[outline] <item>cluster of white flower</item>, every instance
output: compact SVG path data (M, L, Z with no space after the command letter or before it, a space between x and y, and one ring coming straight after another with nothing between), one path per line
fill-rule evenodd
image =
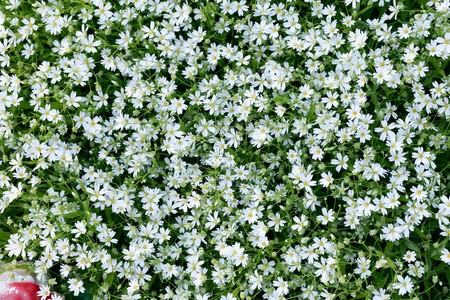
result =
M450 79L445 72L450 56L449 1L345 1L345 5L336 1L204 1L146 0L37 1L32 3L9 0L0 5L0 148L3 154L0 163L0 233L7 235L0 252L2 259L22 259L31 263L37 276L51 275L60 292L89 293L99 299L233 299L242 298L285 299L298 296L302 299L364 298L389 299L407 294L415 298L431 291L440 292L450 259L447 243L450 232L450 198L445 195L449 162Z

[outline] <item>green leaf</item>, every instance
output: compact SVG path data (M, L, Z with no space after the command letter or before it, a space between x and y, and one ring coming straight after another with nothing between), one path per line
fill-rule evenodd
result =
M311 104L308 112L306 118L308 122L311 122L315 112L316 108L315 104L311 98Z
M370 6L369 6L360 11L359 10L358 16L360 16L370 9L373 9L373 5L372 5Z
M73 299L78 300L88 300L92 299L92 297L90 293L86 291L82 294L78 294L80 295L73 297Z
M310 8L310 4L309 6L306 2L300 1L298 1L297 4L304 7L309 8Z
M156 279L156 276L152 276L151 281L150 281L148 286L150 287L148 288L151 288ZM113 274L112 272L111 274Z
M379 258L383 258L382 257L387 261L387 263L391 268L396 269L396 267L392 260L390 258L386 257L386 255L380 251L379 250L375 250L375 252ZM385 253L389 253L391 251L389 250L388 252L386 249L388 249L389 245L389 243L392 245L392 242L389 242L388 241L388 246L386 247L385 251ZM391 245L390 249L391 247L391 249L392 251L392 247Z
M345 274L346 268L346 264L344 261L344 264L340 265L338 265L338 267L341 272L341 274Z
M288 95L284 94L285 95L280 95L278 96L273 98L272 100L273 102L282 104L286 102L289 98L288 99Z
M107 275L107 279L108 285L111 285L113 282L115 276L114 273L110 273ZM153 281L153 278L152 279Z
M185 124L182 119L179 119L180 126L180 130L182 131L186 131L186 127Z
M360 293L355 297L352 299L358 299L367 298L369 295L370 291L366 290L366 291Z
M378 107L378 103L379 104L377 100L376 92L372 92L371 94L370 92L371 100L372 102L375 107Z
M0 240L4 241L8 241L11 234L12 233L6 232L0 232Z
M159 167L165 167L169 165L164 161L160 160L159 160L157 161L156 162Z
M72 212L64 215L64 217L69 218L79 217L84 215L84 212L82 211L74 211L76 212Z
M427 281L425 279L424 284L426 291L426 293L429 299L431 298L430 295L430 290L431 284Z
M240 289L239 285L238 287L235 288L233 292L233 296L236 297L238 296Z
M441 257L440 259L441 255L442 254L438 253L430 257L434 260L440 261L441 259Z
M404 239L403 241L407 248L409 248L411 250L418 252L420 251L418 246L415 243L408 239Z
M428 278L430 276L430 272L432 269L432 264L431 259L429 255L429 254L426 253L425 255L426 267L427 265L425 276L423 277Z
M224 19L224 21L229 21L229 18L225 15L221 13L217 12L215 13Z
M111 227L115 227L112 225L114 225L111 214L111 208L109 207L105 209L106 216L107 222L108 220L108 225Z
M59 110L63 107L61 103L57 101L52 101L51 104L51 108L54 109Z
M435 256L438 252L436 249L432 249L428 251L428 256L431 257Z
M392 269L396 269L396 267L394 263L390 258L386 258L387 262L387 263Z
M450 284L450 268L448 268L445 273L445 275L448 281L449 286Z
M424 81L424 86L429 86L433 80L432 77L427 77Z
M29 269L29 265L27 264L21 264L19 265L18 265L14 268L19 269L24 269L28 270ZM32 271L29 271L29 275L31 272Z
M385 253L390 253L392 251L393 247L393 243L389 241L388 243L387 241L387 246L385 248Z
M383 257L384 255L381 251L377 250L375 250L375 252L379 258Z
M422 238L427 239L426 235L418 228L416 226L414 232L415 232Z
M445 270L448 270L448 266L447 263L442 262L440 265L435 268L434 267L434 271L436 272L436 274L444 273Z
M450 59L445 60L442 64L442 68L445 69L445 68L450 61Z
M406 251L406 247L407 248L405 244L406 243L401 243L400 246L400 251L403 255Z

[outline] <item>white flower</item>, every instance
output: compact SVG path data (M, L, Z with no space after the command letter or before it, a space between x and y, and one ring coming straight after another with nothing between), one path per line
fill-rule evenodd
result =
M67 277L69 274L71 270L71 267L69 265L65 264L62 264L60 270L61 274L63 277Z
M312 159L317 160L322 160L324 153L324 151L318 146L312 146L309 151L312 155Z
M105 200L104 193L105 195L108 191L108 189L106 188L101 188L100 190L100 185L99 183L95 183L94 185L94 189L93 189L89 187L86 188L86 193L87 191L90 195L90 201L94 202L97 201L103 201Z
M441 253L442 255L440 257L442 261L450 265L450 251L448 249L444 248Z
M303 85L300 89L300 98L303 99L303 98L310 99L312 94L314 93L314 90L309 87L309 85Z
M50 295L50 287L47 285L40 285L39 287L39 291L37 292L37 296L42 297L40 298L44 300L47 299Z
M373 300L384 300L391 299L389 294L387 294L385 289L381 288L380 290L376 290L372 291L373 295L374 295Z
M450 33L446 33L444 37L438 37L436 40L436 42L440 44L440 45L437 46L437 50L440 51L445 51L448 53L450 53Z
M193 282L195 286L199 286L203 284L203 282L205 282L207 278L205 274L204 274L200 271L196 271L192 273L193 281Z
M331 160L331 164L336 165L336 171L339 172L343 169L345 170L348 168L348 164L346 163L349 159L349 158L346 154L344 157L341 153L337 153L337 158Z
M333 183L333 178L331 172L327 172L329 173L323 173L321 174L322 178L319 181L319 182L322 186L327 187L332 183Z
M312 186L316 186L317 182L313 180L312 181L313 177L311 174L306 175L302 173L299 177L299 186L301 189L303 188L310 193L312 193L311 185Z
M86 223L83 219L83 221L77 221L75 224L75 228L71 230L71 233L76 233L75 238L77 238L82 234L86 233L87 231L86 227Z
M361 278L364 279L371 275L370 266L370 262L372 261L363 257L357 259L358 265L359 266L355 269L355 273L357 274L361 274Z
M429 152L424 152L424 151L423 147L419 147L416 152L412 154L412 158L416 159L415 162L416 165L422 164L427 165L429 164L429 158L431 157L431 153Z
M257 269L256 271L255 269L254 274L250 275L249 280L250 285L251 283L251 290L260 289L262 288L262 284L264 279L262 275L258 273Z
M125 31L125 33L121 32L120 31L119 36L120 38L116 40L116 44L117 44L121 47L125 49L129 49L128 48L129 43L131 43L133 39L130 35L129 31Z
M398 275L397 276L398 283L395 283L394 286L395 289L399 289L399 295L403 295L407 293L411 293L412 290L414 286L412 282L410 277L408 276L402 277L404 276Z
M408 262L414 262L416 259L416 253L412 251L407 251L404 256L404 260Z
M132 294L136 291L138 291L140 287L139 286L138 280L136 279L132 279L134 280L130 280L129 285L127 288L127 293L131 295Z
M23 259L24 258L26 257L25 250L25 244L22 240L21 236L18 234L11 234L9 238L8 243L5 248L6 251L9 251L8 256L17 256L22 255Z
M277 277L277 281L276 279L273 283L273 286L277 288L276 291L281 294L284 295L288 294L288 282L285 282L283 278L281 277Z
M275 113L280 117L282 117L286 111L286 108L282 106L278 105L275 109Z
M394 225L390 223L388 226L383 227L382 230L384 234L381 236L385 239L389 241L393 242L400 239L401 238L401 234L402 230L399 226L394 227Z
M370 216L372 211L374 211L376 206L371 203L371 198L367 196L364 199L360 198L358 198L357 202L358 206L358 210L363 213L364 216Z
M306 216L302 214L301 217L301 219L296 216L295 215L293 219L296 224L292 225L292 230L296 230L300 232L307 226L308 226L309 222L308 220L307 222Z
M274 217L269 216L270 221L268 223L268 227L275 227L275 232L278 232L281 225L282 228L286 222L287 221L282 220L280 214L277 212Z
M363 31L362 33L360 29L356 29L356 31L355 32L351 31L348 38L351 43L351 46L356 50L365 46L365 43L367 39L367 33Z
M73 278L69 279L68 280L69 286L69 290L75 293L73 294L78 297L79 293L84 293L85 289L83 286L83 281Z
M99 41L94 41L94 36L91 34L89 34L87 38L83 38L81 41L81 42L84 46L87 53L96 53L97 51L96 47L101 45L101 42Z
M335 219L334 215L333 217L334 212L332 209L328 210L328 212L326 208L322 208L322 215L319 215L317 218L317 220L321 222L322 225L327 225L329 221L331 224Z
M359 0L347 0L345 1L345 5L347 5L347 6L351 4L352 4L352 8L355 9L356 9L356 4L360 2Z
M411 193L412 191L411 197L413 200L422 201L426 198L428 194L427 191L425 191L423 186L421 185L419 185L411 188Z
M361 117L361 112L360 114L361 108L358 104L354 103L352 103L350 108L346 110L346 113L349 119L351 120L358 119Z

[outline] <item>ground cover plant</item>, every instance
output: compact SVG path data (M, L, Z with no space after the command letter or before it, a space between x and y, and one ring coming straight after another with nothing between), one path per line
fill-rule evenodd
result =
M254 1L100 0L40 1L0 0L0 260L12 268L20 261L48 284L41 287L43 299L51 290L75 299L447 299L450 280L450 196L449 189L450 131L449 76L450 44L449 1L428 0L382 1Z

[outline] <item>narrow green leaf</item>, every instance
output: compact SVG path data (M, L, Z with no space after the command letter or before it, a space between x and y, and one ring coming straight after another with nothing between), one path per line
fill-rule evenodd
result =
M415 232L422 238L426 238L424 239L428 238L426 236L419 228L415 227L414 232Z
M387 262L387 263L392 269L396 269L396 267L394 263L390 258L386 258Z
M76 212L72 212L64 215L65 218L72 218L79 217L85 214L84 213L83 211L74 211Z
M0 240L4 241L8 241L9 237L10 237L11 233L7 232L0 232Z
M272 101L276 103L282 104L287 102L289 98L288 99L288 95L280 95L278 96L273 98Z
M367 293L371 292L367 290L365 291L360 293L355 297L352 299L359 299L366 298L370 295Z
M233 296L236 297L238 296L240 289L239 285L238 287L235 288L233 292Z
M406 246L407 247L411 250L418 252L420 251L418 246L415 243L408 239L404 239L403 241Z
M385 253L390 253L392 251L393 247L393 243L391 242L387 242L387 246L385 248Z
M359 10L358 16L360 16L370 9L373 9L373 5L372 5L370 6L369 6L360 11Z
M109 207L105 209L107 219L108 223L109 226L112 227L114 226L114 223L112 219L111 212L111 208Z

